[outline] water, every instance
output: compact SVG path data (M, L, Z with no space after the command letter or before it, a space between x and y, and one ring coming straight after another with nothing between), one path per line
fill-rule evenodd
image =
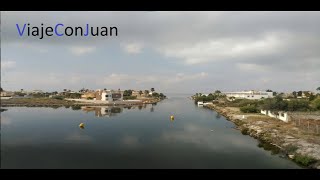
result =
M238 130L232 129L235 125L213 111L197 107L192 101L185 96L175 96L154 105L150 105L128 109L124 108L90 108L75 110L63 107L58 109L48 108L11 107L6 111L1 113L1 168L8 168L301 168L294 163L277 155L272 155L271 152L258 147L258 141L251 137L242 135ZM84 130L78 127L82 121L85 125ZM170 115L174 115L176 120L170 121Z

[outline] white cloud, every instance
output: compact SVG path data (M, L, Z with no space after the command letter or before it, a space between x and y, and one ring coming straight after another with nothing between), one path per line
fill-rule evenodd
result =
M236 67L242 71L249 72L265 72L268 68L269 67L261 65L249 63L238 63L237 62Z
M16 67L16 62L11 60L5 60L1 61L1 69L3 70L12 69Z
M178 73L175 75L157 75L159 76L153 75L139 75L119 74L113 73L109 76L105 77L103 81L105 85L116 85L125 84L130 82L134 82L135 84L154 83L156 82L160 84L169 84L178 83L182 82L187 81L202 79L208 76L208 73L204 72L200 72L202 73L190 74Z
M181 44L182 43L176 44L166 45L158 49L158 51L169 57L179 58L179 59L184 61L188 64L195 64L211 62L230 60L237 59L244 59L250 57L257 57L265 55L271 54L277 50L279 50L281 43L275 35L269 35L259 39L248 39L244 38L232 39L213 39L206 41L202 41L195 44L191 43Z
M143 44L139 43L126 43L121 45L125 52L129 54L137 54L141 53L143 46L144 48Z
M90 47L78 46L74 46L76 47L71 47L70 50L72 53L79 56L82 55L94 52L96 48L94 47Z
M191 74L177 73L175 76L166 78L164 81L166 84L180 83L178 82L190 81L202 79L208 76L208 73L204 72L200 72L202 73Z

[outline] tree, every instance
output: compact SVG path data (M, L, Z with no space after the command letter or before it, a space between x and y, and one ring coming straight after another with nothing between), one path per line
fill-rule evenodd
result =
M123 96L131 96L132 94L132 90L125 90L123 94Z
M268 89L267 88L266 92L274 92L272 90Z
M315 90L320 91L320 87L319 87Z
M220 90L216 90L215 92L216 94L220 94L222 92Z
M104 88L105 91L108 89Z
M161 98L165 98L165 97L163 93L160 93L159 96Z
M140 97L142 93L143 95L143 93L140 89L139 93Z
M155 90L154 88L151 88L151 89L152 94Z
M23 90L24 89L21 89L21 93Z
M145 90L144 92L147 96L149 94L149 90Z
M63 89L64 92L68 91L66 90L68 89Z
M3 90L1 86L0 88L0 92L4 91Z
M297 96L297 92L295 91L293 91L292 94L294 97L295 99Z
M316 97L314 94L310 94L309 99L309 101L312 101L317 98Z
M298 91L297 96L302 96L302 91Z

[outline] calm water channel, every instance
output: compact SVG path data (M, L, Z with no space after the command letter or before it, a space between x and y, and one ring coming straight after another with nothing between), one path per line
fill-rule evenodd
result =
M272 155L271 152L258 147L258 141L251 137L242 135L240 131L233 129L234 125L215 112L207 109L197 107L187 96L169 96L169 98L155 105L148 105L140 107L123 108L119 107L88 107L80 109L76 109L61 107L56 109L52 108L9 107L7 111L1 113L1 168L7 168L301 168L294 163L277 155ZM82 121L85 125L84 130L78 127ZM176 120L170 121L170 115L174 115Z

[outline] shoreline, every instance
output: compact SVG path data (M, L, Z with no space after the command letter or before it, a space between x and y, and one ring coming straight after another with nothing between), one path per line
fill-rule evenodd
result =
M249 122L244 119L239 118L239 115L224 107L222 107L212 104L209 105L205 105L202 107L215 111L219 114L223 116L229 121L233 122L237 128L234 129L240 130L243 135L248 135L258 140L259 142L259 147L262 147L266 150L271 150L272 153L277 154L284 154L289 159L293 161L302 167L306 168L315 169L320 169L320 145L315 143L311 143L306 141L302 138L298 138L290 136L286 133L280 133L280 131L270 128L264 128L262 121L257 120L255 121ZM309 157L313 158L314 162L303 164Z

